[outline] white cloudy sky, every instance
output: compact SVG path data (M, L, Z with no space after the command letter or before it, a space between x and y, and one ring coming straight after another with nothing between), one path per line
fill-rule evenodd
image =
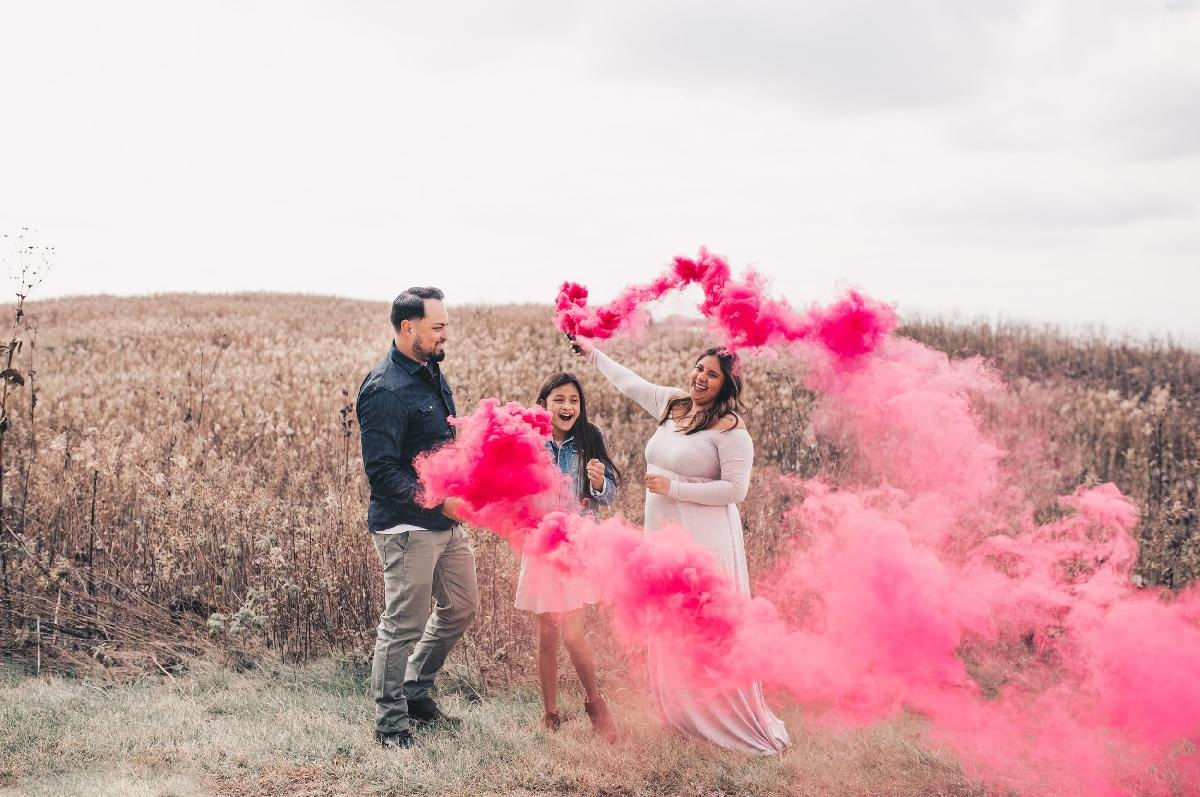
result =
M774 288L797 304L829 300L842 285L855 285L910 312L1015 318L1200 338L1200 3L1194 0L923 0L544 2L112 2L38 0L0 4L0 231L30 225L57 248L57 263L39 295L257 290L299 291L387 299L409 284L438 284L456 301L550 301L564 277L586 282L599 299L657 272L672 255L705 245L768 274Z

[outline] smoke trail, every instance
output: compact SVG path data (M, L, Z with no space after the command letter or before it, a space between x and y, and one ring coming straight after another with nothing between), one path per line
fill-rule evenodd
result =
M1078 794L1193 793L1200 788L1200 682L1200 591L1174 597L1134 590L1128 576L1136 555L1136 509L1112 484L1081 490L1062 499L1061 519L1039 525L1015 475L1018 469L981 420L981 408L1006 396L1002 380L980 360L955 360L912 341L882 335L858 353L794 324L768 338L805 362L807 384L822 397L810 420L817 432L854 451L852 469L836 483L820 479L790 484L803 498L789 514L792 542L754 600L738 594L709 556L678 529L645 535L617 518L601 524L559 512L541 516L527 497L542 495L560 477L544 456L545 420L536 412L487 402L461 425L457 443L419 465L430 502L450 494L468 497L467 519L500 531L531 554L592 580L611 607L617 632L630 642L654 641L684 665L680 675L696 687L761 681L789 690L819 719L865 724L908 709L927 717L932 740L957 752L970 774L1020 791ZM694 272L708 296L727 297L727 265L702 253ZM616 332L657 290L631 289L619 311L591 313ZM787 305L751 293L739 318L762 318ZM881 305L859 298L868 315Z
M889 306L874 302L854 291L829 308L813 308L803 314L795 313L786 300L766 298L762 277L751 270L744 281L733 280L727 260L702 248L696 260L677 255L668 271L646 285L628 287L609 304L599 308L587 307L588 291L583 285L565 281L556 300L556 325L568 335L603 339L644 325L648 318L642 305L693 284L701 286L705 299L699 307L731 349L755 348L802 340L814 340L840 359L856 358L874 349L896 325L897 318Z

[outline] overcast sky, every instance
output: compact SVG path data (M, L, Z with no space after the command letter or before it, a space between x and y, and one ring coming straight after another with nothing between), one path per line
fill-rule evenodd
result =
M599 300L657 273L672 256L706 245L740 267L753 265L796 305L827 301L848 284L897 305L901 312L1101 325L1111 333L1170 334L1200 341L1200 3L1195 0L905 0L794 2L356 2L69 2L4 0L0 7L0 232L30 225L57 248L55 268L37 295L179 291L298 291L387 300L409 284L439 284L453 302L551 301L563 278L586 282Z

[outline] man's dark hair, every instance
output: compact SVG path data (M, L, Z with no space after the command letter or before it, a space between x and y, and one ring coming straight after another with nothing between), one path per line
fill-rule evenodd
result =
M398 295L393 303L390 316L393 329L398 330L403 320L423 319L425 314L424 303L426 299L443 300L444 296L442 291L433 287L411 287Z

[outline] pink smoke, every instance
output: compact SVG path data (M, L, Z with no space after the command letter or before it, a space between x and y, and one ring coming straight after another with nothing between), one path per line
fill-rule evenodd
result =
M1200 661L1195 591L1176 598L1138 591L1129 577L1137 555L1137 508L1109 483L1061 498L1064 519L1039 526L1016 474L1030 468L999 446L983 419L987 409L1008 400L1007 387L981 359L955 360L910 340L889 338L851 370L797 349L808 366L806 381L822 398L810 421L816 433L853 453L837 490L820 481L801 483L804 499L790 517L797 539L762 589L794 628L817 635L802 671L830 673L801 695L807 704L828 706L833 717L863 722L882 717L902 705L929 718L935 740L955 750L969 770L998 783L1037 793L1103 794L1170 792L1167 782L1150 774L1170 763L1192 789L1200 787L1194 744L1200 739L1200 685L1188 678Z
M1132 784L1153 790L1139 773L1179 756L1174 747L1196 738L1200 696L1190 677L1200 663L1195 597L1173 604L1132 590L1127 574L1135 556L1136 509L1111 485L1101 485L1063 500L1072 513L1062 520L1016 533L953 533L953 526L977 521L978 512L931 511L930 497L894 487L837 491L816 480L799 484L806 495L790 520L802 534L769 579L762 598L741 596L707 553L678 529L647 535L617 517L601 522L568 513L529 511L530 500L552 495L560 475L544 455L544 413L486 399L474 414L458 421L457 443L419 460L418 467L430 504L458 492L471 522L492 524L526 552L591 581L611 608L616 630L628 644L650 643L682 665L679 675L697 689L759 680L788 690L821 718L867 724L908 708L929 718L933 740L956 751L973 774L1025 790L1082 794L1117 793Z
M1111 484L1081 490L1061 499L1060 520L1039 524L1016 474L1032 471L1024 445L1003 447L985 419L988 408L1008 400L1007 388L980 359L955 360L917 343L888 335L896 320L872 309L880 306L854 293L837 306L751 334L742 330L745 318L782 318L786 303L764 300L753 278L731 291L727 265L703 252L698 262L677 259L677 279L703 285L706 311L733 340L782 343L806 364L806 383L822 397L810 420L815 432L847 452L849 466L834 479L790 480L786 491L799 496L787 519L792 538L754 599L739 595L705 550L692 544L683 528L646 535L617 517L601 523L573 515L538 513L537 502L561 477L544 456L545 420L538 412L491 401L460 422L457 443L418 464L431 503L453 494L468 501L468 519L500 532L526 551L591 580L611 607L615 630L630 644L652 643L683 665L679 677L700 688L760 681L795 694L813 721L868 724L907 709L927 718L931 740L956 752L970 775L1022 792L1070 794L1195 793L1200 789L1200 590L1174 596L1135 590L1128 575L1136 557L1137 509ZM615 333L661 292L655 287L625 291L617 309L586 310L586 293L570 292L579 334ZM806 323L815 332L788 337Z
M1180 741L1195 740L1200 729L1200 690L1185 676L1200 660L1200 630L1160 596L1136 593L1127 578L1135 556L1136 510L1111 484L1081 491L1063 502L1075 512L1063 520L1011 535L996 530L988 537L971 528L978 514L929 513L930 502L898 489L836 490L812 481L792 520L803 535L762 588L797 633L811 634L813 643L802 648L803 664L769 677L833 719L868 723L906 707L929 718L933 740L956 751L973 774L1026 791L1079 794L1123 793L1123 788L1154 789L1144 773L1171 760ZM946 533L946 526L962 523L964 534ZM808 686L796 690L796 670Z
M496 398L484 398L471 416L449 419L456 428L455 444L421 456L414 463L423 487L421 499L428 507L436 506L449 497L461 498L459 513L464 520L487 529L509 540L518 551L523 547L525 537L554 505L554 497L564 476L546 460L545 441L551 431L550 414L540 406L526 408L514 402L503 405Z
M614 623L625 641L641 645L652 639L657 647L684 662L683 673L693 684L712 686L734 675L745 682L754 679L749 669L737 674L724 663L742 634L761 631L748 625L747 618L772 618L774 610L766 603L740 595L706 550L692 543L680 529L648 535L618 517L601 522L573 514L549 510L563 476L546 456L545 441L550 432L549 413L538 407L530 409L490 398L482 400L473 414L452 420L457 429L455 443L418 458L415 465L423 486L422 501L431 507L452 496L462 499L459 511L464 519L503 536L517 549L549 561L566 572L585 577L595 585L603 599L612 606ZM777 633L787 629L776 620Z
M555 321L560 330L570 335L607 340L619 332L632 330L646 323L645 304L693 284L701 287L705 299L698 309L713 321L714 329L724 337L730 349L755 348L802 340L816 342L840 360L854 359L873 350L898 323L893 309L853 291L829 308L813 308L803 315L796 313L785 300L767 298L762 277L751 270L744 281L733 280L727 260L702 248L696 260L677 255L668 271L648 284L626 288L611 303L599 308L588 307L588 289L576 283L565 282L557 296Z

